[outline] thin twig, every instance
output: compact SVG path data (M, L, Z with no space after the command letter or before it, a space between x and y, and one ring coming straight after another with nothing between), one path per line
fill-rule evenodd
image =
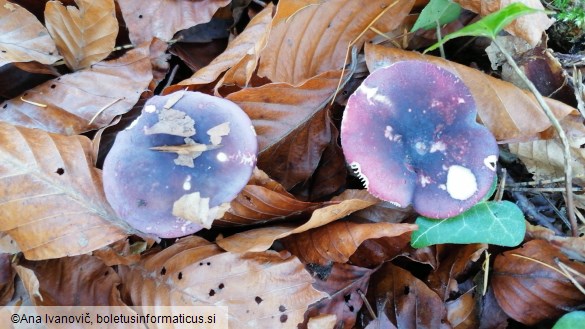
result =
M559 259L555 258L555 262L559 267L565 274L566 276L571 282L584 296L585 294L585 290L577 280L576 281L572 274L577 274L583 277L583 274L580 273L561 262Z
M119 98L118 98L109 103L97 111L95 115L91 118L88 124L88 125L92 125L95 119L104 111L119 101L123 99Z
M509 186L508 185L507 190L512 191L527 192L531 192L535 193L540 192L565 192L567 188L563 187L519 187ZM573 187L572 186L571 191L575 192L579 192L583 191L583 188L577 187Z
M572 174L570 146L565 133L561 126L559 121L555 116L543 97L531 81L526 76L522 70L517 65L513 58L503 46L494 37L493 42L499 49L506 59L508 63L528 87L545 113L551 123L557 132L563 145L565 177L565 183L566 203L567 213L571 226L571 231L573 236L578 236L578 228L574 210L574 203L572 191Z
M504 191L505 189L507 178L507 170L504 168L502 168L502 175L497 189L493 200L497 202L502 200Z
M166 84L164 88L168 88L172 83L177 72L179 67L179 65L175 65L172 70L170 74Z
M371 306L363 292L359 289L357 289L357 292L360 296L369 313L373 320L377 319L377 317Z
M441 32L441 28L438 20L436 20L436 32L437 40L441 41L442 39ZM440 42L439 47L441 58L446 59L445 51L444 50L443 43L441 43Z

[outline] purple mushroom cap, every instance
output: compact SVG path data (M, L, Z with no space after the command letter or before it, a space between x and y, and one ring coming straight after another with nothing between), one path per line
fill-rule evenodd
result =
M126 130L119 132L112 148L106 157L103 168L104 186L107 199L119 216L138 230L165 238L184 236L210 226L213 220L223 215L230 203L247 183L255 166L257 153L257 139L250 119L237 105L227 100L196 92L180 91L166 96L155 96L147 102L141 114Z
M476 122L476 106L469 90L456 75L433 64L420 61L404 61L373 71L350 98L343 116L341 131L341 142L346 160L362 180L371 194L402 207L412 204L415 210L421 215L432 218L447 218L455 216L472 207L485 196L494 181L498 149L495 139L488 129Z

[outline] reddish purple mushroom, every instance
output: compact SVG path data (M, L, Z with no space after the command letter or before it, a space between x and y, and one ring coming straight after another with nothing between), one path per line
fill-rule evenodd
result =
M250 119L237 105L227 100L196 92L179 91L166 96L155 96L146 103L141 115L125 130L119 133L113 146L106 158L103 168L106 197L118 215L138 230L165 238L184 236L195 232L204 227L209 228L213 220L222 217L230 203L247 183L255 166L257 153L257 139Z
M412 205L419 214L432 218L448 218L459 214L472 207L484 197L494 181L498 149L495 139L488 129L476 122L476 110L475 103L468 89L460 79L452 73L433 64L420 61L404 61L373 71L349 99L343 118L341 130L341 142L346 159L372 195L401 207Z

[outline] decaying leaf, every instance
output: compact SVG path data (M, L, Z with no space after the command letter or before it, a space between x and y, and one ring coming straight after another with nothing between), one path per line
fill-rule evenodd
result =
M40 284L38 279L35 274L32 270L20 265L15 265L14 269L19 277L22 281L24 286L30 297L30 300L38 300L43 301L43 297L40 292Z
M330 70L337 70L342 68L348 48L351 42L357 39L355 45L359 47L376 33L368 28L374 26L378 31L387 32L399 26L414 4L412 0L395 1L391 0L380 0L370 1L365 5L359 1L343 0L317 1L309 1L299 2L295 0L284 0L279 2L267 44L261 54L258 75L266 77L274 82L284 82L294 84L299 84L312 77Z
M45 13L45 20L47 28L69 68L76 71L87 67L104 59L113 51L118 31L118 23L115 13L115 5L113 0L75 0L76 6L65 6L57 1L49 1L46 6Z
M14 281L16 273L12 267L11 260L13 255L6 253L0 253L0 305L5 305L11 300L14 293L15 283Z
M122 282L116 272L95 257L86 255L33 262L25 260L20 266L33 272L39 283L38 290L42 298L34 298L35 305L52 306L123 306L117 286Z
M320 227L312 229L308 231L284 238L282 242L287 250L300 259L305 263L309 263L323 265L327 265L332 262L342 263L346 263L358 248L365 240L386 237L396 237L415 230L419 227L413 224L379 223L365 223L361 224L344 221L336 221Z
M170 41L175 33L186 28L210 21L214 13L220 8L229 4L230 0L216 0L200 1L178 0L156 0L145 3L132 0L119 0L118 2L129 30L131 40L134 45L138 45L144 42L149 42L155 37L164 41Z
M14 62L24 62L35 61L44 64L52 64L61 58L58 53L54 42L49 35L48 32L35 16L17 4L11 3L6 0L0 0L0 32L0 66Z
M186 194L173 203L172 214L183 219L193 222L209 229L214 220L223 216L225 212L229 209L230 205L229 203L224 203L218 206L213 207L209 207L210 198L201 197L200 192L193 192L195 193Z
M509 83L489 76L475 69L436 57L423 55L414 52L374 45L366 44L365 51L367 64L370 71L386 66L398 61L407 60L417 60L428 61L450 71L462 79L469 89L476 103L479 119L494 135L499 143L518 141L532 140L551 126L550 122L539 106L532 94ZM552 99L544 98L557 118L561 119L576 111L572 107Z
M227 49L213 60L210 64L202 68L196 72L189 78L180 82L179 85L183 85L206 84L215 81L223 72L228 71L224 77L225 83L236 83L240 85L245 85L250 79L258 61L259 53L265 46L268 33L270 30L270 23L272 18L273 4L271 3L265 8L248 23L245 30L232 41L228 45Z
M51 80L31 89L19 96L0 104L0 121L31 128L36 128L49 132L72 135L108 125L115 116L125 113L131 109L152 79L151 67L148 55L148 44L142 47L128 51L125 55L115 60L97 63L89 68Z
M342 201L338 204L328 206L315 210L308 221L301 226L285 225L273 226L245 231L216 241L220 247L231 252L238 252L263 251L268 249L272 245L274 241L294 234L304 232L313 228L319 227L344 217L356 211L363 209L376 203L378 201L373 201L366 196L362 196ZM368 193L363 191L366 195Z
M470 0L454 0L464 8L484 16L497 11L512 3L520 2L531 8L542 10L543 12L535 14L523 16L517 19L508 26L504 30L527 41L533 47L537 45L541 38L543 32L549 28L554 21L544 13L544 8L541 2L537 0L484 0L480 1Z
M220 124L209 129L206 133L209 135L211 144L215 146L217 146L221 144L222 138L223 137L228 135L230 131L230 126L229 122L225 122L225 123Z
M231 94L226 98L241 106L251 119L258 136L259 152L258 165L272 177L276 179L288 189L305 180L311 175L317 166L322 153L331 139L331 131L324 108L336 89L341 72L337 71L330 71L317 76L298 86L294 86L283 83L273 83L255 88L248 88Z
M123 295L136 306L144 306L147 311L154 305L183 306L202 306L206 305L227 306L229 314L229 326L235 328L292 328L302 321L308 305L329 295L312 288L313 279L296 257L272 251L258 253L238 254L222 251L216 246L197 236L192 236L180 240L168 248L146 258L140 263L131 267L120 266L120 274L124 282Z
M492 277L492 283L496 299L504 311L515 320L528 325L533 325L545 319L556 318L568 311L582 309L585 305L585 295L576 288L573 284L559 269L557 261L562 263L581 273L585 273L585 264L577 262L572 262L555 247L551 246L546 240L534 240L526 243L520 248L508 251L496 257ZM585 285L585 279L581 276L576 276L575 280L581 284Z
M3 201L0 205L0 230L11 236L28 259L35 260L62 257L87 253L125 237L126 232L132 232L121 219L116 216L107 202L102 188L101 171L94 167L92 159L87 156L91 151L90 140L83 136L68 137L0 123L0 187L0 197Z

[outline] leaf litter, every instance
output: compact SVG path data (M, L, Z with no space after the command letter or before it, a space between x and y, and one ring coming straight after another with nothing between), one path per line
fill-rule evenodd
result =
M583 238L564 236L572 228L563 223L567 207L558 185L564 170L562 144L532 95L508 72L482 59L487 43L480 38L465 44L450 41L443 58L419 54L428 45L469 24L474 11L481 18L506 6L510 1L455 1L469 12L450 11L447 22L423 9L427 2L379 0L366 3L346 0L310 1L154 1L141 5L125 0L74 1L39 6L23 1L0 1L0 67L17 64L34 77L49 70L55 78L31 85L15 97L0 100L0 301L4 306L27 300L34 305L118 305L131 312L142 305L198 306L211 304L229 306L230 326L256 328L377 327L490 328L516 321L526 326L547 326L568 312L585 306ZM506 223L512 209L490 208L498 225L515 231L519 245L502 248L484 243L501 236L486 217L478 225L453 227L433 237L432 246L412 248L411 234L419 229L415 210L399 208L370 196L346 164L338 133L346 101L365 77L378 68L415 58L450 70L469 87L478 109L478 121L489 129L501 146L500 164L517 183L508 183L499 170L501 195L520 206L526 229ZM91 140L96 129L122 130L134 118L128 113L142 96L186 89L219 95L238 104L252 120L260 151L253 177L232 202L209 208L209 199L189 192L174 203L173 214L205 225L209 230L176 240L156 238L130 228L105 199L97 154L108 154L101 131ZM580 81L565 78L575 69L558 65L543 35L552 22L545 11L517 19L505 29L528 46L527 53L516 55L531 80L545 71L557 72L540 82L555 116L561 121L570 141L577 213L583 224L582 171L583 120L575 107L584 95L572 100L546 88L550 83L578 88ZM177 154L173 165L193 167L201 153L221 147L234 128L226 119L203 131L210 141L194 141L199 122L172 107L181 99L181 92L158 110L159 121L144 132L182 137L183 145L160 145L152 150ZM216 19L229 20L227 49L193 73L181 57L169 55L169 47L190 30ZM549 65L527 61L545 51ZM521 1L531 8L544 9L538 1ZM471 48L472 61L458 56ZM32 298L23 298L19 283ZM428 20L415 23L418 14ZM410 34L413 25L423 29ZM50 65L41 69L34 62ZM352 45L357 51L350 60ZM213 223L200 220L213 217Z

